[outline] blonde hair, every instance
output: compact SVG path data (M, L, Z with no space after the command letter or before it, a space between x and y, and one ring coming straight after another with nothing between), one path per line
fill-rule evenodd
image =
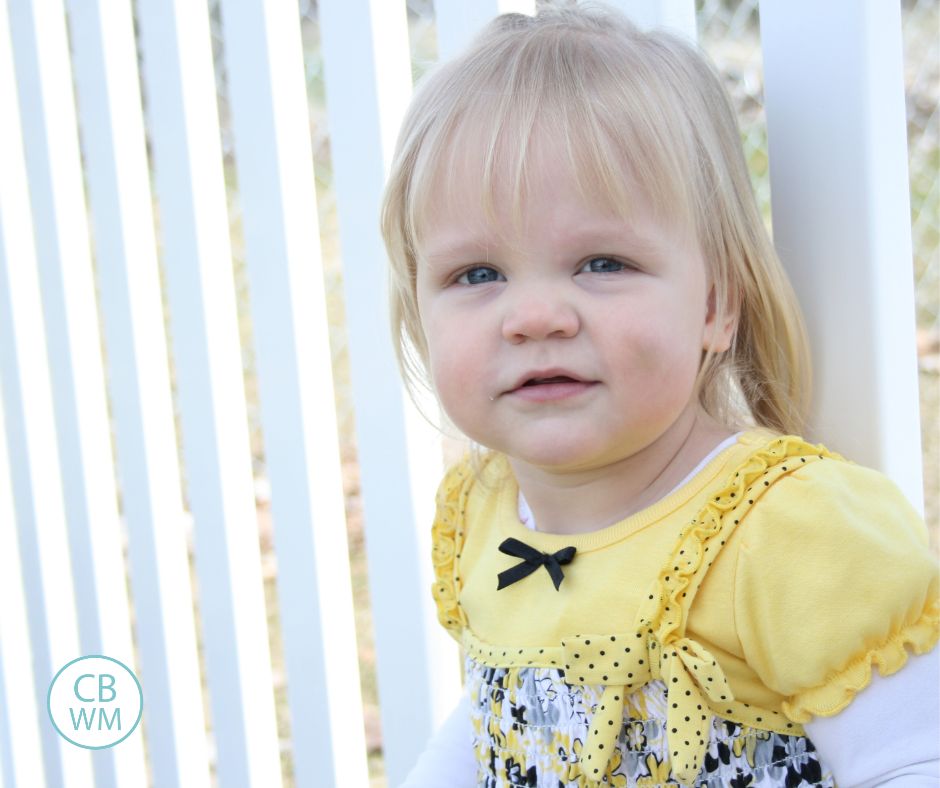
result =
M752 191L733 108L714 68L693 45L664 31L641 32L621 14L603 6L586 4L542 8L536 16L505 14L494 19L461 55L439 67L420 84L404 120L383 201L381 226L391 265L391 316L401 369L410 387L427 383L427 351L417 303L416 279L423 218L430 204L453 179L443 178L466 148L483 151L481 178L486 215L493 219L496 180L509 178L513 217L517 220L524 202L533 136L547 133L561 145L582 194L628 216L631 193L637 188L659 216L691 230L700 245L714 290L717 315L729 310L737 315L735 332L728 352L705 352L699 374L698 399L707 412L730 427L750 422L783 432L801 432L808 408L810 364L805 332L796 298L770 241Z

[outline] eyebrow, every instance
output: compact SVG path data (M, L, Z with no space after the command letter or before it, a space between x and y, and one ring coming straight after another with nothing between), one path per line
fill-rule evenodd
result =
M477 257L482 255L483 259L488 259L491 246L471 240L460 240L444 244L427 252L420 254L421 258L432 264L465 256Z
M590 225L574 230L565 240L565 245L575 248L591 246L595 252L614 251L616 247L627 244L645 249L652 247L648 240L634 232L627 221L619 222L612 220L604 225ZM420 256L431 264L465 256L488 260L490 252L500 248L500 244L485 244L468 237L457 236L454 240L448 240L437 246L431 246L429 251Z

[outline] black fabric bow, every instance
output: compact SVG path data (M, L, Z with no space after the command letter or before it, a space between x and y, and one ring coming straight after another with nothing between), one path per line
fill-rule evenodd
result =
M552 554L542 552L514 538L508 538L500 544L498 549L508 555L520 558L524 561L498 574L498 590L512 584L534 572L541 566L545 566L557 591L564 577L561 566L570 563L574 558L576 551L575 546L568 546Z

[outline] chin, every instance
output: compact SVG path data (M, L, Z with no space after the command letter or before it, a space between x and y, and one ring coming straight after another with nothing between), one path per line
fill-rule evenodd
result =
M560 472L584 471L601 466L607 463L604 452L577 442L569 443L562 441L554 441L535 446L520 447L514 446L501 450L512 459L545 470Z

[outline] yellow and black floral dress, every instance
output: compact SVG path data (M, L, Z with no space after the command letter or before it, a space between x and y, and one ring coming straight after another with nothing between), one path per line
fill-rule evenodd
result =
M885 676L903 667L909 646L916 654L929 651L938 639L937 566L929 551L923 523L894 485L883 476L798 439L753 430L742 434L683 486L649 508L607 528L590 533L562 535L529 531L517 518L518 489L505 457L490 454L476 467L467 461L451 469L441 484L433 533L434 593L440 621L462 646L480 786L535 786L831 786L834 780L800 725L815 715L838 714L869 681L873 662Z

